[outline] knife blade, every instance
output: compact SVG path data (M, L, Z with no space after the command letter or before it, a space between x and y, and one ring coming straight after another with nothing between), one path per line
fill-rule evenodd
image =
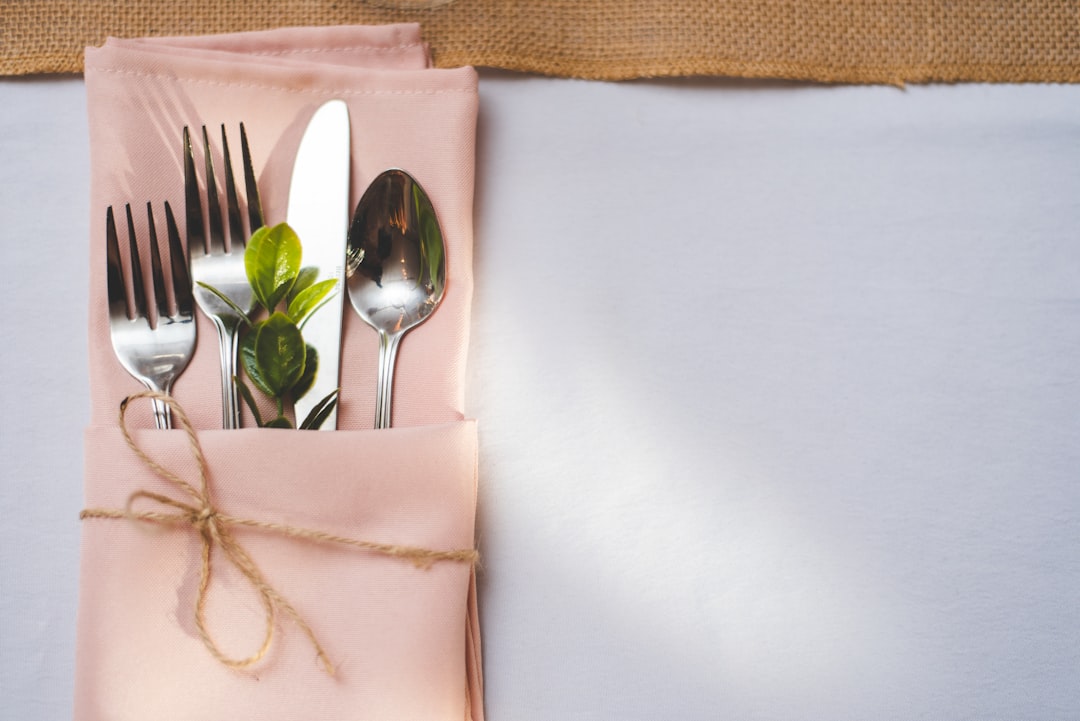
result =
M300 143L292 172L286 220L299 236L303 249L302 266L317 268L317 281L333 278L339 280L330 299L309 317L303 328L305 342L316 349L318 357L317 372L311 389L294 403L297 423L301 423L315 405L339 385L343 298L345 294L344 267L349 218L350 132L348 109L343 100L330 100L318 108L310 120ZM321 426L321 430L334 430L336 426L336 406Z

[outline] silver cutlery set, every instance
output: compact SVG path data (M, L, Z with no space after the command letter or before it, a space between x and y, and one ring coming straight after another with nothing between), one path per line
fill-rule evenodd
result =
M293 168L286 221L302 241L305 266L314 268L319 278L338 280L334 292L304 324L304 340L318 357L318 370L309 390L294 402L298 420L338 389L344 292L348 292L354 311L379 334L375 428L390 428L394 364L402 335L428 318L440 303L445 286L446 262L442 233L429 197L411 175L397 168L382 172L368 187L349 220L350 133L347 105L334 99L317 109L304 133ZM223 214L209 137L202 128L206 182L205 192L199 185L189 129L183 128L183 151L186 236L186 251L170 204L163 204L168 255L167 271L163 265L152 203L147 203L150 285L146 287L131 206L124 206L129 252L130 293L126 285L113 206L106 211L106 248L109 323L113 348L122 366L149 389L167 394L193 357L197 340L194 305L215 325L220 353L222 428L232 429L241 427L237 382L238 332L257 307L245 266L245 241L265 224L245 128L239 124L248 225L245 229L225 127L221 129L225 205ZM156 428L172 428L169 405L152 399ZM321 414L323 431L336 428L336 408ZM204 232L204 196L209 232Z

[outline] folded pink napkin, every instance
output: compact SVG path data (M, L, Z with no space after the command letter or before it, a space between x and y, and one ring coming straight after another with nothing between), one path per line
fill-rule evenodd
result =
M86 434L86 504L94 510L177 515L177 509L137 495L147 491L196 508L189 522L152 522L98 512L84 521L74 717L84 721L258 719L263 720L482 719L482 685L473 565L468 559L436 557L429 567L393 550L462 551L473 547L476 480L476 429L463 413L465 359L472 291L472 202L477 104L476 75L472 69L432 70L416 25L376 27L302 28L209 37L110 41L85 53L91 156L90 329L91 425ZM409 171L429 193L444 232L448 273L445 298L435 313L401 342L395 380L394 429L373 431L378 338L345 303L338 432L306 432L270 429L221 430L217 334L200 313L196 355L172 390L198 434L153 430L148 399L132 400L126 418L134 443L165 470L154 470L129 447L116 423L120 400L143 388L120 367L111 348L106 308L104 219L107 206L171 203L183 228L182 129L247 128L267 224L284 221L292 164L306 123L321 104L336 97L348 103L352 136L352 205L379 171L396 166ZM272 605L271 641L261 660L244 669L228 668L210 649L230 658L247 657L262 646L266 619L263 597L218 539L210 544L210 580L202 557L211 525L222 519L242 520L227 531L282 603ZM168 475L197 488L201 471L193 453L205 453L210 510ZM145 212L135 212L136 231L144 245L148 236ZM202 602L203 629L194 619Z

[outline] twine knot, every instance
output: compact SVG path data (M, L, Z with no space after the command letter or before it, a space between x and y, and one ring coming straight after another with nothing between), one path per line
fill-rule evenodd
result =
M183 408L169 395L153 391L144 391L126 398L120 405L119 426L129 448L157 475L185 492L191 498L188 502L146 490L132 492L125 510L96 508L82 510L80 518L125 519L171 525L187 525L202 538L202 565L194 611L195 621L201 639L212 656L226 666L237 669L251 667L266 655L272 643L276 615L281 612L292 619L313 645L320 665L331 677L336 672L327 654L308 623L299 613L264 577L259 567L233 536L232 527L239 526L321 543L339 544L410 561L418 568L427 568L439 561L475 563L479 554L473 549L444 551L366 541L284 524L234 517L221 512L214 506L210 490L208 466L197 436ZM212 577L212 560L216 548L249 582L260 597L265 615L265 629L262 644L256 652L244 658L234 658L223 653L206 625L205 608ZM168 404L175 420L186 434L190 450L200 470L198 484L193 485L149 457L135 441L128 430L125 419L128 403L137 398L153 398ZM172 510L160 511L136 511L133 506L141 498Z
M191 515L191 523L204 537L208 535L212 538L218 537L217 520L217 512L210 506L206 506Z

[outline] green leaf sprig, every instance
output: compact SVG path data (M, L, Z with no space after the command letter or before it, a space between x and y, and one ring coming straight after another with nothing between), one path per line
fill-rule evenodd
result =
M286 223L258 229L249 240L244 255L246 275L258 303L268 316L254 323L225 296L211 286L205 286L232 306L246 319L248 328L241 338L239 349L241 364L247 377L256 388L275 401L276 417L264 420L251 389L241 378L236 378L238 389L259 427L294 428L293 422L286 414L287 406L307 393L312 387L318 368L318 357L315 348L304 341L302 331L304 323L328 301L335 289L336 279L317 281L317 268L302 267L302 245L295 231ZM336 405L339 391L335 390L319 401L300 425L300 429L318 429Z

